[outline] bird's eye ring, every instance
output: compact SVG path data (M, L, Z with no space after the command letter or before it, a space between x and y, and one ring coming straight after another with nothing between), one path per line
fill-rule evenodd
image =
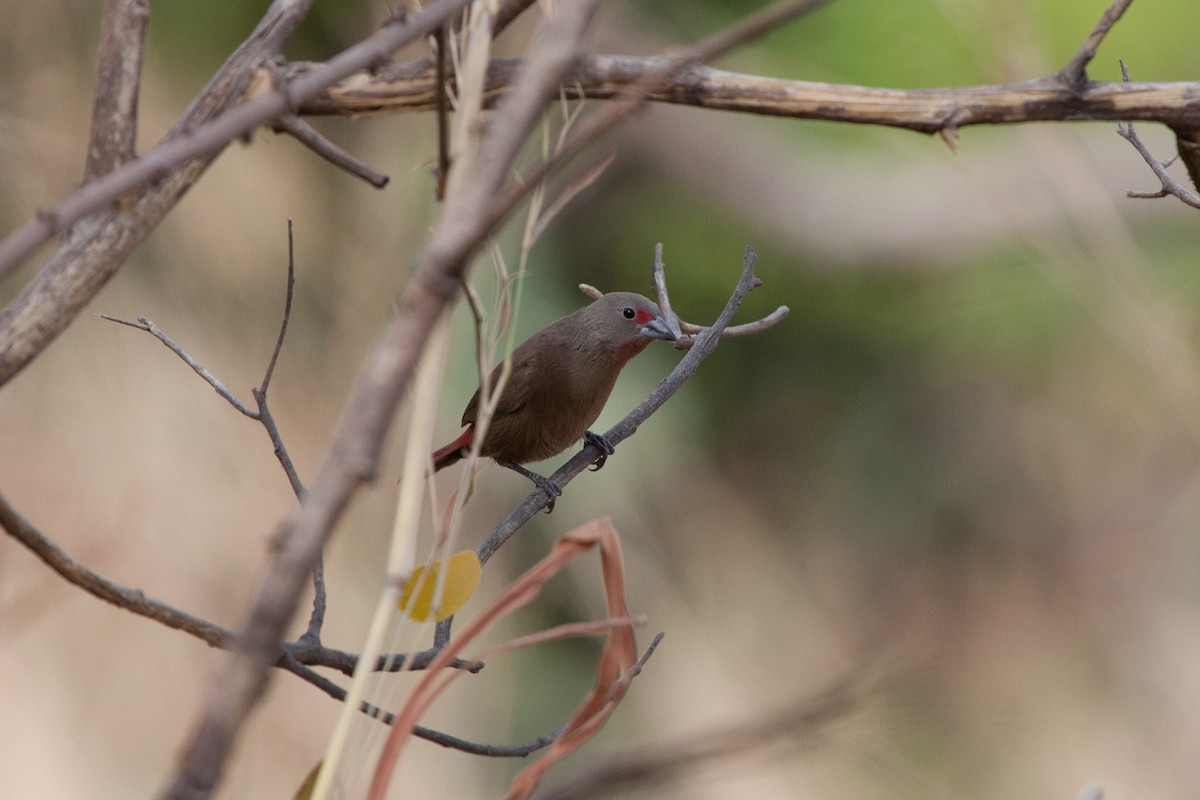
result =
M627 319L634 319L636 315L635 310L631 307L625 307L623 310L623 316Z

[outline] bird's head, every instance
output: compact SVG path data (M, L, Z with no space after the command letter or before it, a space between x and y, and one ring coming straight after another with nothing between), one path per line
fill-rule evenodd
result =
M602 296L585 309L588 320L589 332L596 340L610 344L617 360L624 361L639 353L654 339L673 341L679 337L661 315L656 303L639 294L624 292L612 292Z

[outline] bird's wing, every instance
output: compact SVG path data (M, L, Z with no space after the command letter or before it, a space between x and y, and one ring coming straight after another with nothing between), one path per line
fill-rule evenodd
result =
M511 371L495 411L494 418L506 416L517 412L526 405L535 382L533 378L538 360L532 349L523 346L514 351ZM462 423L464 426L476 422L480 390L476 390L463 413ZM496 367L491 374L489 383L493 386L500 379L502 364Z

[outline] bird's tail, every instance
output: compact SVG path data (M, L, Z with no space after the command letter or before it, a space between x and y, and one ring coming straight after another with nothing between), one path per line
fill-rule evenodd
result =
M474 425L467 428L460 436L450 443L434 452L432 456L435 473L443 468L455 463L464 457L473 441Z

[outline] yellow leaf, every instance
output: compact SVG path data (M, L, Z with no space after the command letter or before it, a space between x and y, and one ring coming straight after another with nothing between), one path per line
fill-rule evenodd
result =
M454 614L470 598L478 584L481 574L481 562L472 550L457 552L449 558L443 593L437 609L436 619L440 621ZM415 621L424 622L430 617L442 562L437 560L427 571L425 566L417 567L408 580L398 604L399 608ZM415 586L417 591L415 599L409 602Z

